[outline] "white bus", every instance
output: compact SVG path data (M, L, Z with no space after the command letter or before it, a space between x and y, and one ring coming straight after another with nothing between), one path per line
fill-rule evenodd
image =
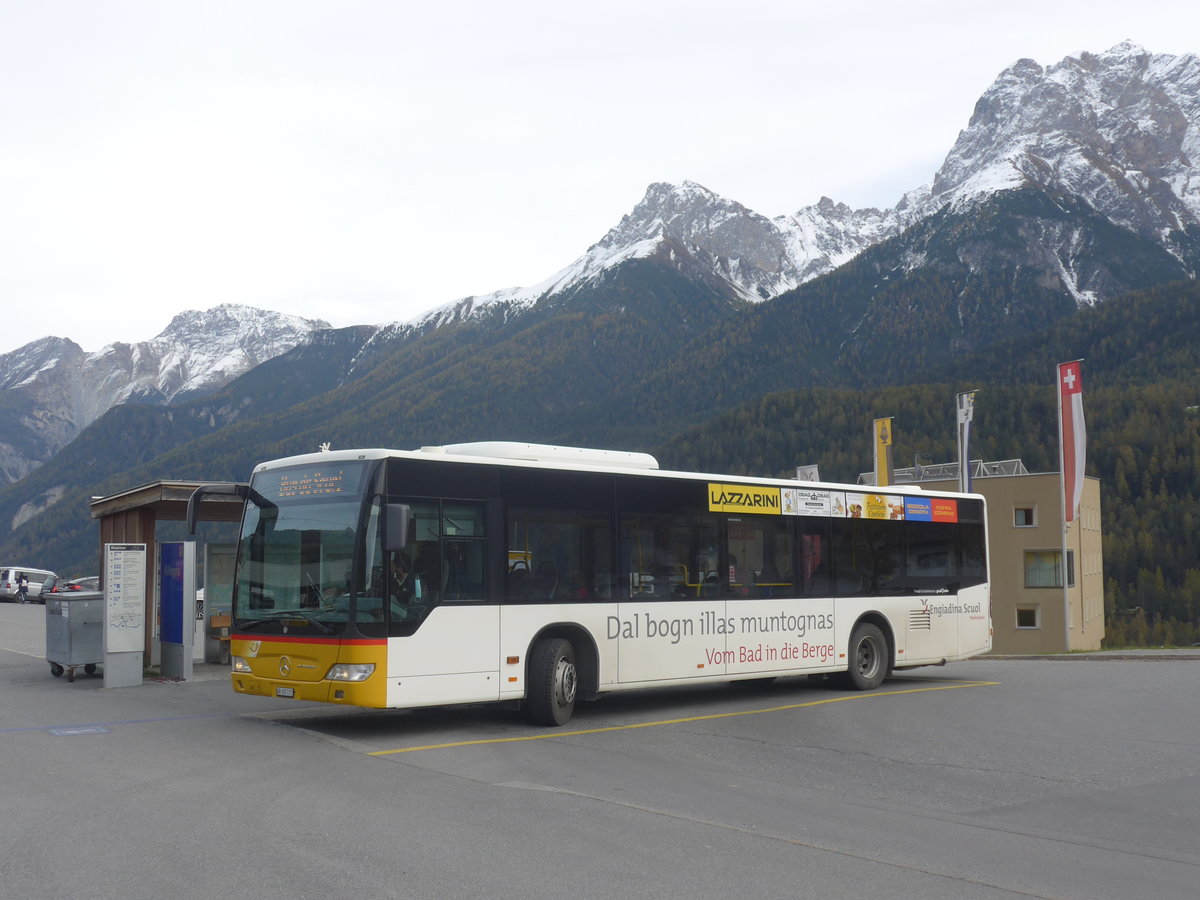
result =
M204 496L231 493L245 498L233 593L231 648L233 689L241 693L378 708L404 708L483 701L520 701L538 724L563 725L578 701L616 690L825 673L861 691L875 688L894 670L964 659L990 650L991 632L984 501L980 496L891 488L885 490L789 480L663 471L645 454L491 441L400 451L378 449L326 452L260 463L248 484L204 485L191 497L188 515L192 530Z

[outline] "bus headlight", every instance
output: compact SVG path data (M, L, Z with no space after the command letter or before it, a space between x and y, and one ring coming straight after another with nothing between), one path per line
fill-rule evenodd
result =
M233 673L250 674L251 672L251 668L248 662L243 658L239 656L232 656L231 661Z
M365 681L374 671L375 667L374 663L358 664L340 663L333 666L329 671L326 679L334 681L359 682Z

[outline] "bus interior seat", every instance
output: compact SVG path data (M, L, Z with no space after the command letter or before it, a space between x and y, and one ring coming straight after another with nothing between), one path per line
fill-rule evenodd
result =
M557 568L551 562L543 562L538 565L536 572L532 578L531 591L536 599L551 599L556 595L558 584L558 577Z
M526 567L522 566L518 568L514 567L506 575L506 593L508 601L525 602L528 598L530 574Z

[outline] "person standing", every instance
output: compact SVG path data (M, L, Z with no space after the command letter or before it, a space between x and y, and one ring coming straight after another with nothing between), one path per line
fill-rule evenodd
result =
M20 573L18 581L18 590L20 597L20 601L23 605L28 602L28 586L29 582L26 573Z

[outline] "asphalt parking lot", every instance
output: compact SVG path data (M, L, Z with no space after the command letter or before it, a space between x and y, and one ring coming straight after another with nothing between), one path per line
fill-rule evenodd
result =
M186 684L147 679L141 686L106 690L100 677L53 678L44 657L44 608L0 603L0 839L0 897L558 897L913 897L1194 898L1200 879L1200 654L1164 652L1065 659L981 660L898 675L874 693L846 693L806 678L747 688L723 686L635 692L584 705L566 729L537 729L511 710L489 705L406 711L362 711L234 695L222 667L201 666Z

